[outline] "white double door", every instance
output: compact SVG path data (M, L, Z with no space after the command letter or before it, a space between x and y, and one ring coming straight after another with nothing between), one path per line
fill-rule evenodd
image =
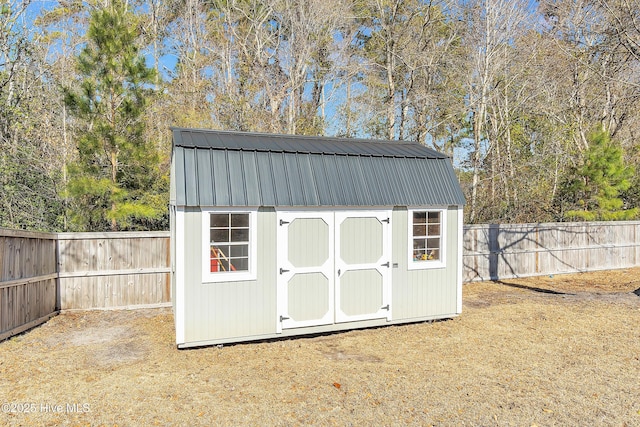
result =
M391 223L391 210L358 211L344 210L340 211L278 211L277 216L277 256L278 274L277 285L278 331L285 329L382 318L391 319Z

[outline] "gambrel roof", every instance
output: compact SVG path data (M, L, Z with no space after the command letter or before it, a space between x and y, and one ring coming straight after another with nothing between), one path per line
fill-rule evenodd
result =
M299 207L342 206L366 207L371 206L431 206L464 205L465 200L449 157L417 143L407 142L333 138L173 128L173 172L172 204L188 207L207 206L243 207L250 206Z

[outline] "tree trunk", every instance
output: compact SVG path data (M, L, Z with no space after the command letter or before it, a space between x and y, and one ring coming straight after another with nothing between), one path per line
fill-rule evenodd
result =
M112 150L111 155L111 177L113 185L111 192L112 199L111 202L111 209L114 216L111 220L111 231L117 231L118 227L117 226L117 222L115 218L115 214L117 207L115 199L115 194L117 186L117 166L118 168L117 152Z
M473 117L474 152L472 158L472 183L470 209L470 217L469 221L473 224L475 222L477 213L476 211L477 207L477 197L479 180L481 153L481 145L480 126L479 112L474 112Z
M390 41L391 46L388 47L386 53L386 65L387 87L386 113L387 115L387 137L389 140L393 140L395 135L395 85L393 73L394 69L394 61L392 49L393 49L393 41Z

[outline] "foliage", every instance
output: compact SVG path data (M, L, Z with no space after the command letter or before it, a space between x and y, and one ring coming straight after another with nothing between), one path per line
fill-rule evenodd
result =
M167 190L156 186L160 176L158 154L154 146L144 139L144 123L143 118L154 78L154 71L147 67L137 45L138 34L135 17L120 0L114 0L108 8L99 9L92 13L87 34L89 41L78 57L77 66L81 77L77 91L72 88L65 89L65 102L78 119L78 160L69 166L69 177L68 194L72 201L72 222L75 228L81 230L116 230L137 229L143 222L161 225L166 214L166 201L153 196L158 192Z
M627 177L629 187L603 172L613 190L604 188L587 168L606 170L588 159L594 144L590 133L596 125L626 154L628 164L640 168L640 87L637 83L640 57L637 17L640 0L566 1L348 0L142 0L123 4L123 0L56 2L35 15L32 1L5 0L0 11L0 226L57 230L166 229L171 125L234 130L392 139L418 141L452 156L468 201L466 222L533 222L579 218L615 218L631 216L640 205L640 176Z
M589 148L585 153L583 163L572 170L562 192L576 209L568 210L565 214L566 219L579 219L587 221L600 220L624 220L636 218L639 210L637 207L628 209L620 195L631 187L631 180L635 173L633 168L625 164L621 148L612 141L606 133L601 131L589 135Z
M23 144L19 144L13 149L4 144L0 144L4 149L0 150L0 227L15 228L21 228L44 231L55 231L61 229L62 225L63 207L61 199L57 195L55 182L60 176L59 172L49 171L47 167L47 160L40 158L38 147L34 147L26 138Z
M38 36L25 33L23 23L28 2L9 0L0 4L0 102L0 227L23 228L48 231L61 229L64 221L62 204L58 185L60 173L56 147L49 145L47 113L55 109L51 88L46 81L47 76L39 67L41 53Z

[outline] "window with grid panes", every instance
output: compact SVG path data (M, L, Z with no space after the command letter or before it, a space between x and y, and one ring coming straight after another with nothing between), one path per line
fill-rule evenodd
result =
M442 262L442 248L443 212L439 210L415 210L411 212L412 224L412 244L413 248L412 257L413 261L417 263L427 263L431 261Z
M249 271L250 265L250 213L244 212L229 212L225 213L209 213L210 257L210 273L216 273Z

